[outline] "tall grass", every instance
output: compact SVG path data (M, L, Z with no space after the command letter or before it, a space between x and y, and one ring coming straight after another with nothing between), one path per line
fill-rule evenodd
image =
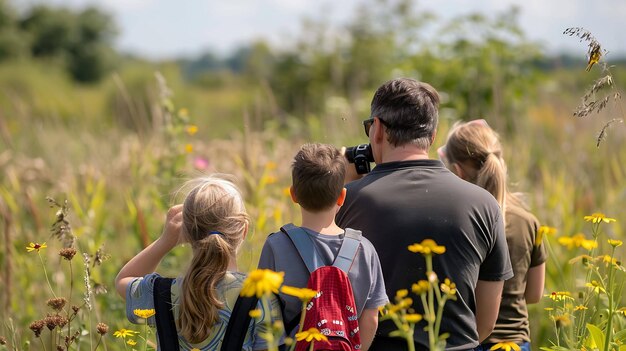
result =
M57 72L43 79L42 67L15 64L14 69L24 75L24 81L17 81L10 69L0 66L0 79L3 83L0 153L0 217L3 239L0 245L0 298L4 323L0 327L0 334L19 346L31 341L30 350L40 348L28 326L41 314L49 295L33 255L27 255L25 247L31 242L48 242L49 249L41 251L53 287L63 286L71 278L81 282L82 270L67 271L56 251L62 245L50 237L50 227L56 218L45 199L47 195L69 203L68 219L83 251L93 256L99 251L106 260L91 270L91 283L101 288L95 299L94 315L114 329L127 328L123 302L113 291L113 280L119 268L160 233L166 210L171 203L171 192L186 178L197 172L221 172L235 174L244 193L254 226L241 252L240 269L247 271L255 267L265 237L286 222L297 221L298 213L284 190L290 185L290 161L304 141L318 141L348 146L366 141L360 123L368 114L366 101L348 101L340 97L329 98L323 115L287 119L287 132L274 119L261 93L244 91L234 87L218 91L190 89L172 77L175 73L164 71L173 94L168 108L159 96L153 73L136 73L148 84L130 83L129 72L120 72L118 84L111 80L98 87L69 86ZM623 239L626 216L626 153L624 128L616 129L598 150L589 134L590 121L572 120L569 101L557 92L546 92L542 100L534 102L527 116L515 116L515 131L509 134L502 133L506 159L515 190L524 192L531 209L544 224L558 228L561 235L572 235L585 230L584 215L601 211L618 220L606 231L612 238ZM562 263L570 257L564 252L555 249L547 264L546 293L557 290L568 279L571 267ZM546 302L530 308L534 345L547 345L552 325L545 320ZM116 119L123 112L111 108L111 96L123 96L144 106L145 112L131 112L129 116L142 122L129 129ZM180 247L166 258L161 267L163 274L173 274L185 265L190 254L187 247ZM174 127L152 122L156 115L166 113L181 120ZM441 144L452 122L443 115L435 147ZM125 349L123 343L108 334L102 346L109 350ZM83 343L95 332L84 328ZM198 127L197 133L189 133L186 128L192 124ZM75 296L83 295L85 289L77 285ZM487 116L491 123L503 116Z

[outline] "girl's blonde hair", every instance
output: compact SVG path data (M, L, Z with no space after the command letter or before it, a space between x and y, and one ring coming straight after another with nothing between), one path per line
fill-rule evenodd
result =
M449 132L445 148L445 155L449 164L456 163L466 174L466 180L487 190L495 197L504 213L507 199L507 168L502 153L502 148L497 133L490 128L484 120L475 120L465 123L456 123Z
M219 175L213 175L193 179L185 183L180 190L189 189L183 205L183 237L192 247L193 257L182 283L182 292L178 325L181 335L191 343L200 343L208 337L210 328L219 318L218 312L223 305L216 292L217 283L225 276L230 259L236 257L236 252L243 240L249 221L240 191L232 182Z

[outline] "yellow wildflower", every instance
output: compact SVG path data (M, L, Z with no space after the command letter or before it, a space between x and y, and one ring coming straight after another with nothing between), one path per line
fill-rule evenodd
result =
M186 144L184 148L186 153L192 153L193 151L193 145L188 143L189 144Z
M423 316L420 314L408 314L404 316L407 323L416 323L422 320Z
M412 298L404 298L398 302L398 307L401 308L408 308L412 306L413 302Z
M268 269L257 269L252 271L245 280L240 294L245 297L250 297L255 295L259 298L265 295L266 296L272 293L278 293L279 288L283 282L284 272L275 272Z
M249 312L250 317L257 319L261 317L262 313L263 312L259 309L254 309Z
M267 162L265 166L267 170L273 170L277 168L277 164L274 162L271 161Z
M133 310L133 312L136 316L141 318L146 319L155 315L155 309L137 309Z
M598 223L602 222L609 223L617 221L615 220L617 219L607 217L602 213L593 213L592 215L584 216L584 220L586 221L590 221L593 223Z
M537 246L541 245L544 236L547 235L554 235L557 231L557 229L553 227L545 226L540 226L538 229L534 245Z
M624 243L620 240L618 240L608 239L608 243L612 246L614 247L618 247L622 245Z
M587 310L588 308L586 306L582 305L577 305L574 309L574 311L578 311Z
M131 346L134 346L138 343L135 340L131 339L129 339L126 343Z
M547 297L548 297L554 301L561 301L569 299L569 300L573 300L573 297L571 297L571 293L566 291L559 291L557 292L553 292L549 295L543 295Z
M456 292L456 284L452 282L449 278L445 278L443 283L440 286L441 291L445 293L446 295L451 296L455 296Z
M32 243L32 242L28 244L30 245L26 247L28 253L29 252L35 251L40 252L41 249L47 248L47 246L45 242L42 244L36 243Z
M192 136L197 133L198 129L199 128L195 125L190 125L186 127L186 131L189 136Z
M138 333L139 332L127 329L122 328L122 329L115 331L113 335L118 338L122 338L131 337Z
M413 244L408 247L409 251L416 253L421 253L425 255L439 254L443 254L446 250L445 246L436 245L438 244L434 240L430 239L424 239L421 243L417 243Z
M411 290L416 294L420 295L427 292L429 287L429 285L428 281L425 280L421 280L414 284L412 284Z
M284 187L282 191L283 195L288 196L288 197L291 196L290 189L290 187Z
M178 111L178 115L181 117L186 117L190 114L189 113L188 109L184 108L182 108Z
M318 292L314 290L306 288L299 288L288 286L282 286L281 288L281 292L287 295L293 296L299 298L301 301L306 302L310 301L312 299L316 296Z
M514 351L521 351L521 350L520 346L513 342L499 342L501 343L497 343L490 348L490 350L502 350L509 351L513 350Z
M594 240L589 240L585 238L584 234L579 233L571 237L560 237L558 240L559 244L565 246L569 249L577 247L582 247L590 251L597 246L597 242Z
M316 328L311 328L307 330L300 332L295 335L297 341L301 341L303 340L307 342L310 342L314 340L317 341L328 341L327 337L323 334Z
M544 310L547 311L551 311L555 309L551 307L550 307L545 307Z
M408 290L406 289L401 289L396 292L396 299L401 299L407 296L408 296Z
M565 327L570 325L571 323L571 321L568 315L559 315L555 316L551 316L551 318L556 324L557 328Z
M591 288L595 293L606 292L606 291L596 280L592 280L590 283L586 283L585 286Z

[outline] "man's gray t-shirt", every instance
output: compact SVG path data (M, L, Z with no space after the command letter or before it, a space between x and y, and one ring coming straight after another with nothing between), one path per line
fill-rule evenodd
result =
M461 179L452 173L438 160L415 160L409 161L381 163L362 179L347 184L346 200L336 216L338 226L361 230L377 250L381 262L388 294L392 297L399 289L411 289L412 284L426 278L424 258L420 255L409 251L408 246L429 238L446 247L445 254L433 256L433 268L442 282L447 277L457 285L457 300L446 302L441 328L442 333L446 332L451 334L446 341L446 350L467 350L479 345L475 319L476 306L474 289L478 280L493 281L507 280L513 276L504 229L503 217L498 204L492 195L485 190ZM415 326L415 341L422 348L428 348L428 338L423 329L424 321ZM379 324L377 334L387 336L397 327L388 321ZM411 294L416 312L422 313L421 301L418 296Z
M364 309L375 309L386 304L388 300L385 289L384 281L378 256L371 243L366 238L362 237L360 247L348 274L352 287L359 317ZM292 242L285 233L278 232L268 236L261 253L258 268L265 268L284 273L284 285L301 288L306 287L310 274ZM344 234L336 235L329 235L321 234L307 228L303 228L326 265L332 265L343 241ZM280 297L284 304L283 318L285 323L289 323L301 312L302 304L298 298L280 293Z

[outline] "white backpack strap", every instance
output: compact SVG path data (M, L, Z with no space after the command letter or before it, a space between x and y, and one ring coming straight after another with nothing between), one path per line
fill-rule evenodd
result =
M316 250L313 242L304 229L293 224L289 223L281 227L281 231L287 235L291 240L310 273L311 273L316 269L324 265Z
M361 243L361 231L356 230L349 228L345 228L345 232L344 239L341 246L337 256L332 265L344 271L347 275L355 258Z

